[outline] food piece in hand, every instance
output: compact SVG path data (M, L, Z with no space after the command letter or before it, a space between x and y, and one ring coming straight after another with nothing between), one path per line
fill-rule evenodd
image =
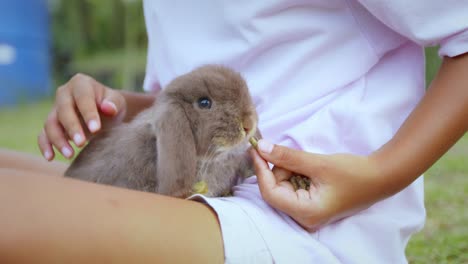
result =
M300 175L293 175L289 180L293 187L296 192L299 189L309 190L310 188L310 179L307 177ZM249 141L253 148L257 149L258 143L258 139L254 136L253 136L249 138Z
M255 136L251 136L253 137L250 137L249 141L253 148L256 149L257 149L258 144L258 140Z
M294 190L296 191L300 189L309 190L310 188L310 179L307 177L300 175L293 175L289 180L293 186Z

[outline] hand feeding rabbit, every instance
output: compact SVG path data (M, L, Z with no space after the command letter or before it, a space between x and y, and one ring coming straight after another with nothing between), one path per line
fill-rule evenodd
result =
M228 193L239 178L253 175L253 168L248 152L248 139L257 132L257 116L246 83L239 74L223 66L207 65L196 69L173 80L158 96L153 106L143 111L130 122L118 125L95 136L81 152L66 171L65 176L83 180L185 198L193 193L194 184L202 182L208 187L205 194L209 196L219 196Z

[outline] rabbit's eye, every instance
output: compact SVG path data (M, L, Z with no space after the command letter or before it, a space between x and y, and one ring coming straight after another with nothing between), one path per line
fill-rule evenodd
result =
M198 106L203 109L210 109L212 103L210 99L206 97L202 97L198 99Z

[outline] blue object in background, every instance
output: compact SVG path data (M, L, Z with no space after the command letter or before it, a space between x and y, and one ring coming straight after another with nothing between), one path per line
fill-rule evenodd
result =
M49 42L49 22L47 0L0 0L0 106L10 105L14 105L20 102L36 100L50 94L50 65Z

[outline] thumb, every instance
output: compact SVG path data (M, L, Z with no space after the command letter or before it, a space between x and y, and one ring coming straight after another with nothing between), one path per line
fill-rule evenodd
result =
M297 173L299 173L305 176L313 174L316 169L318 169L322 161L321 155L309 153L307 152L293 149L283 146L273 144L263 139L258 141L258 146L257 148L258 152L262 158L278 167Z
M102 113L108 116L115 116L126 110L126 105L125 100L122 94L119 92L109 88L106 88L104 94L103 98L99 106Z

